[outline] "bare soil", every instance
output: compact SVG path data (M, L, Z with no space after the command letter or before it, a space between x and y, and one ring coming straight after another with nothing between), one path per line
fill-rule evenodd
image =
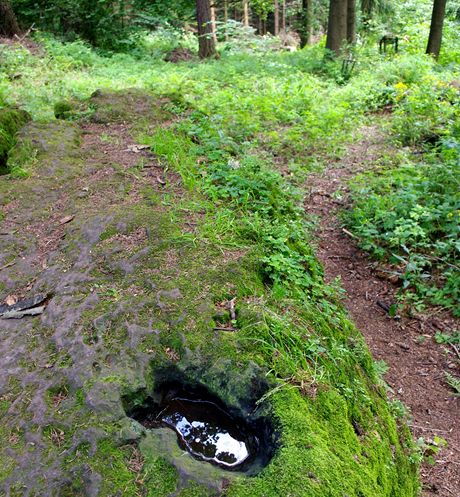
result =
M437 331L448 332L459 328L457 322L448 315L435 309L418 318L404 317L394 319L381 307L395 302L398 286L385 278L385 272L359 249L352 234L343 229L338 212L347 205L347 181L358 173L374 168L382 156L396 152L380 127L373 125L361 129L362 136L349 146L345 155L340 162L331 164L322 172L309 177L307 185L308 194L305 203L306 212L319 216L317 255L324 265L327 282L339 278L346 293L344 303L354 321L364 336L376 360L384 360L390 368L385 379L390 388L390 396L400 400L411 410L411 428L415 439L422 437L428 443L437 436L447 441L447 446L437 454L435 466L424 463L421 472L423 487L423 496L451 497L460 495L460 397L455 396L445 381L445 371L459 373L460 364L454 351L436 343L434 337ZM333 195L340 190L341 195Z

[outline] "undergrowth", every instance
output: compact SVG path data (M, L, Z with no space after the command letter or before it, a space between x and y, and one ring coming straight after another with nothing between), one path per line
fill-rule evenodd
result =
M393 126L396 139L405 143L422 147L422 158L414 155L395 167L373 170L352 180L353 209L345 214L345 221L360 239L361 246L377 258L393 264L395 274L400 277L402 287L401 296L406 303L414 304L417 310L423 310L427 303L451 309L454 315L460 316L460 137L457 121L460 114L458 90L441 83L433 84L429 93L425 81L414 90L400 82L397 92L404 91L397 99Z

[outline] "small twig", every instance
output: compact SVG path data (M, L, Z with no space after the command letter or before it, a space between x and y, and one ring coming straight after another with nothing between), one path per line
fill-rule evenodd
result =
M226 331L233 332L237 331L237 329L232 327L225 327L219 328L217 327L212 330L217 331Z
M449 492L450 494L455 496L456 495L449 487L445 486L441 487L443 488Z
M342 231L349 236L355 239L358 239L358 237L346 229L344 228L342 228Z
M12 266L16 264L16 263L17 262L13 261L9 263L8 263L1 267L0 266L0 271L7 268Z
M460 359L460 352L456 346L457 345L450 343L452 344L450 344L453 349L455 352L458 358Z

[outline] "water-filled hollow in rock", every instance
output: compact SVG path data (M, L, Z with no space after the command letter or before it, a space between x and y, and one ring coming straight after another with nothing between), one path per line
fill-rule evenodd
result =
M148 429L154 429L167 427L175 431L179 446L188 452L196 459L207 462L228 470L254 473L268 464L274 452L273 433L270 421L265 418L250 419L250 417L231 413L219 399L200 386L193 388L175 383L164 384L153 396L146 399L142 406L127 410L127 414Z

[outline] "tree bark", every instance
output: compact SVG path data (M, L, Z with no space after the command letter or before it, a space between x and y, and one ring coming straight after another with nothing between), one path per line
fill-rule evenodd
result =
M278 36L279 32L279 0L275 0L274 5L274 35L277 36Z
M340 50L343 44L347 39L347 22L348 0L330 0L329 15L327 35L326 48L338 55L340 54Z
M249 27L249 1L247 0L243 0L243 23L245 27Z
M348 43L352 44L356 44L356 0L347 0L347 39Z
M212 31L210 0L196 0L197 20L199 43L199 54L200 58L208 58L216 56L216 49Z
M217 44L217 28L216 21L217 15L216 11L215 0L211 6L211 22L212 36L215 44Z
M16 17L12 8L9 0L0 0L0 35L9 37L13 37L15 35L19 35L20 31L18 23Z
M447 0L434 0L433 8L430 31L427 49L427 54L431 54L437 59L439 58L440 50L441 50L442 38L443 29Z
M224 15L225 33L225 40L227 41L229 40L228 29L227 31L228 15L228 0L224 0Z
M307 45L311 44L312 31L313 21L313 0L302 0L301 24L301 28L299 30L301 44L301 48L303 48Z
M286 18L287 18L286 11L286 0L282 0L282 18L281 29L285 34L286 32L286 23L287 25Z

